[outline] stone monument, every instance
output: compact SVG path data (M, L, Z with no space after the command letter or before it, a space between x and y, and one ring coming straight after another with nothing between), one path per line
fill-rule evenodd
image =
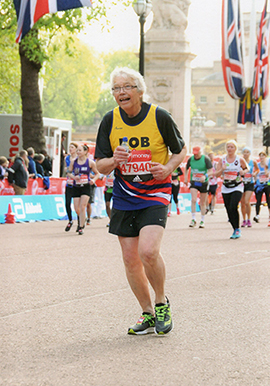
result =
M191 76L191 62L196 56L190 53L189 43L186 39L185 32L188 21L188 9L190 4L190 0L152 0L152 8L154 16L152 25L150 29L146 34L145 43L145 77L151 102L159 105L169 111L174 118L184 138L189 151L190 123Z

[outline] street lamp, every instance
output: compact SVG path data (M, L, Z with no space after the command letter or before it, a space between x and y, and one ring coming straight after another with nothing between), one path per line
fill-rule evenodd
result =
M142 76L144 76L144 26L146 19L146 17L150 14L152 7L152 5L151 0L135 0L133 3L134 12L135 11L139 18L140 26L140 42L139 63L139 71Z

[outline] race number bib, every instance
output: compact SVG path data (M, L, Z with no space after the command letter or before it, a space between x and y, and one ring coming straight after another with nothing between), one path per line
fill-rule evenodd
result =
M200 172L193 172L192 177L192 181L200 182L201 179L204 175L204 173Z
M259 182L262 184L266 184L268 181L268 176L263 172L258 174Z
M80 176L80 180L79 180L75 183L78 185L82 185L87 184L89 183L88 176L87 174L81 174Z
M237 171L225 171L224 174L224 180L229 181L233 181L237 179L238 173Z
M119 166L121 173L124 179L128 181L138 182L147 181L153 178L153 177L150 171L151 167L150 163L152 158L151 151L149 150L137 150L133 149L129 155L128 162L124 163Z
M113 187L114 182L114 178L113 177L111 178L106 178L106 183L104 184L108 187Z
M244 176L243 180L245 184L248 183L250 183L252 179L252 174L250 173L246 173Z

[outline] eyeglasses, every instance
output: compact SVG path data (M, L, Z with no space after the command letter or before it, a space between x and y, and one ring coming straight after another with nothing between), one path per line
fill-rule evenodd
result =
M127 85L125 86L119 87L117 86L113 88L112 89L113 92L116 93L120 93L122 88L123 91L129 91L135 88L137 88L137 86L135 85Z

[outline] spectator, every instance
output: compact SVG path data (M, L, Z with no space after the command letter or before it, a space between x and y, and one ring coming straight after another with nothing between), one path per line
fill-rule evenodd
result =
M0 158L0 180L2 180L6 177L8 176L8 171L7 169L9 165L9 162L6 157L2 156Z
M65 163L66 151L64 146L64 142L66 138L66 135L64 134L62 134L61 142L61 146L60 163L60 177L65 177Z
M15 158L14 164L12 166L9 170L8 175L8 180L11 185L12 185L14 189L15 195L24 195L27 187L29 174L27 169L28 163L28 154L26 150L22 150Z
M29 147L27 150L28 154L28 167L29 177L32 178L36 178L37 176L36 165L34 159L35 151L33 147Z
M46 150L42 150L41 152L44 156L45 157L43 162L42 163L42 168L43 166L45 176L51 176L52 174L52 163L51 159L48 154Z
M37 154L34 156L34 160L36 165L36 169L37 175L38 177L42 177L42 179L45 175L44 170L42 164L45 158L45 156L44 155L40 153L41 154Z

